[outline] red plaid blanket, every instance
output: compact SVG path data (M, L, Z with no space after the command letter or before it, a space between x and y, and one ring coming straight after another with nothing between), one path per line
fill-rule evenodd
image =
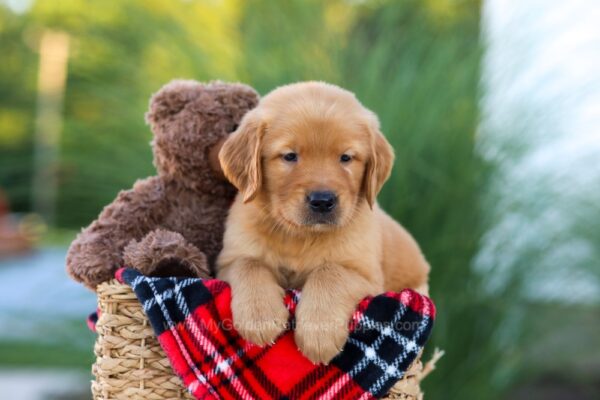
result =
M350 336L342 352L327 366L313 364L299 352L293 338L293 332L288 330L272 346L260 347L247 342L233 329L230 305L231 292L229 286L223 281L186 278L159 278L147 277L132 269L122 269L117 272L117 279L131 286L139 299L176 374L180 376L190 393L199 399L370 399L384 396L415 359L429 336L436 310L430 299L408 289L398 293L389 292L378 296L366 298L359 304L350 323ZM297 291L288 291L284 301L292 316L301 293Z

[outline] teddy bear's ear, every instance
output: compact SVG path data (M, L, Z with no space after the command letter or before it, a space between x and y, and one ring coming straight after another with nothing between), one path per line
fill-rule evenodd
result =
M204 89L204 85L198 82L190 80L175 80L163 86L155 95L151 96L149 110L146 115L146 120L152 127L169 116L179 113L185 106L185 105L198 96L200 92Z
M266 127L266 123L260 115L257 110L252 110L245 115L242 120L239 127L225 142L219 153L219 158L224 174L231 183L242 193L244 202L251 201L256 195L262 184L261 163L261 151L262 139Z
M155 127L167 118L180 112L190 103L194 102L193 111L201 113L205 112L212 115L219 115L238 123L246 112L256 106L259 100L259 95L254 89L247 85L239 83L228 83L217 81L202 83L192 80L175 80L163 86L151 99L149 109L146 115L146 120L151 126Z
M217 99L218 107L224 112L232 118L236 125L239 125L241 120L246 113L257 105L259 101L259 95L253 88L247 85L239 83L226 83L217 81L209 83L209 86Z

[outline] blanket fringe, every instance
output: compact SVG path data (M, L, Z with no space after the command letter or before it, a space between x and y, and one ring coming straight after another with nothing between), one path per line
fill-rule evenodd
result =
M390 400L423 400L424 395L420 387L420 382L433 371L438 360L444 355L444 351L436 348L430 360L423 365L420 356L416 359L406 372L403 378L394 385L386 398Z

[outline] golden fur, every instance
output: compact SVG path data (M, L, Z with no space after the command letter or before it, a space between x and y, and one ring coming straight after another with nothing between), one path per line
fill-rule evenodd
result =
M365 296L408 287L426 292L429 267L414 239L378 206L375 199L390 173L393 161L393 150L380 131L377 117L361 105L352 93L330 84L315 82L305 82L280 87L264 97L256 108L245 115L239 127L224 144L219 156L225 175L240 191L230 211L226 224L224 247L217 260L217 276L231 284L233 320L242 337L260 345L271 343L285 328L289 315L282 301L285 288L301 288L303 293L296 312L295 340L302 352L314 362L329 362L340 350L347 338L347 323L358 302ZM307 193L318 190L333 191L338 197L337 207L328 217L312 214L307 206ZM282 157L289 153L297 154L297 160L291 162ZM342 153L351 157L350 161L341 162Z

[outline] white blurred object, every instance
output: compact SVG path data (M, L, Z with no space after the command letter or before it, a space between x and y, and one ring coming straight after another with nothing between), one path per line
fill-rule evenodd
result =
M68 338L70 343L75 344L79 342L88 344L90 337L81 337L87 315L96 310L96 295L69 278L65 270L66 248L43 248L33 253L0 261L0 338L25 339L35 339L43 341L63 341ZM69 321L74 322L83 329L73 330L73 325Z
M0 369L0 399L29 400L46 400L50 399L55 400L68 398L79 399L91 398L91 394L85 395L89 393L89 386L90 376L81 372L38 370L12 370Z
M482 153L501 166L495 189L498 201L489 207L494 207L499 221L487 236L477 263L480 268L500 271L507 268L531 269L530 286L525 289L533 298L591 302L600 301L600 260L598 256L599 227L594 234L593 225L600 227L600 99L600 7L596 0L572 0L567 2L556 0L486 0L483 9L483 37L486 47L483 69L482 117L479 136ZM502 284L500 278L494 284Z

